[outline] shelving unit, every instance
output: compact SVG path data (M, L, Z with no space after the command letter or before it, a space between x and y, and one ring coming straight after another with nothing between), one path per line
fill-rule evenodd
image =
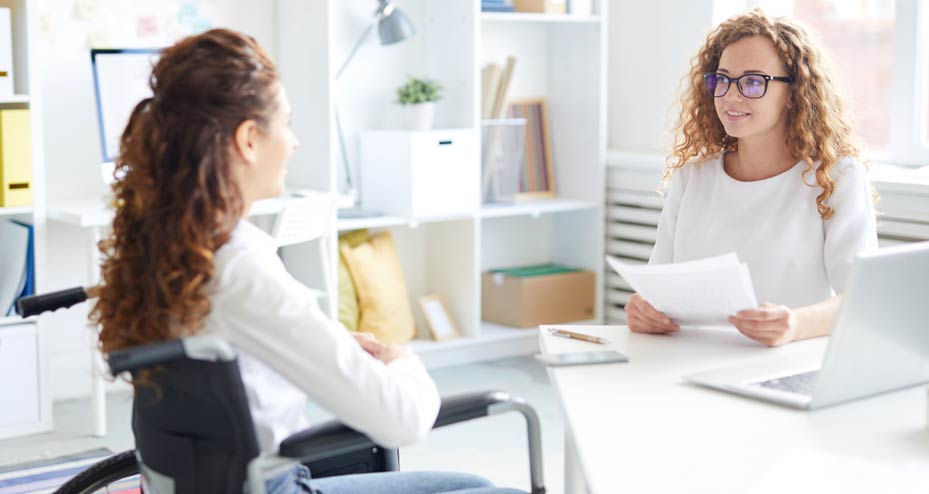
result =
M394 90L409 74L438 80L444 87L443 98L437 105L436 129L480 129L481 69L488 62L502 63L509 54L518 60L508 96L512 99L544 97L548 105L557 198L553 200L511 204L486 204L467 214L436 218L381 217L338 220L336 229L342 231L364 228L391 231L397 244L418 328L426 327L415 302L424 295L439 294L444 300L463 337L441 342L427 340L423 328L412 345L431 368L537 352L537 332L482 322L480 276L486 269L553 261L597 272L597 308L594 322L603 321L602 293L603 221L606 139L606 1L595 1L592 16L481 12L479 0L410 0L397 3L413 22L417 34L411 39L391 46L379 46L374 34L363 45L337 84L334 75L370 21L370 5L359 2L281 0L278 5L278 59L294 112L294 130L302 145L288 171L289 187L339 191L343 179L334 116L338 105L354 180L358 182L357 135L363 130L404 128L402 114L394 102ZM293 274L310 286L319 286L320 274L300 263L312 247L289 248L282 256ZM364 74L378 73L376 81Z
M29 96L21 94L15 94L13 95L0 96L0 105L23 104L29 104Z
M560 14L520 13L481 12L481 20L487 22L493 22L512 23L516 22L525 23L601 23L601 15L582 15Z
M34 210L31 206L26 206L22 207L0 207L0 217L8 216L28 216L32 214Z
M21 435L46 431L52 429L51 402L46 354L47 340L42 323L36 318L0 317L0 388L8 398L0 411L0 439ZM14 88L14 95L0 96L0 109L29 109L31 122L32 179L33 205L21 207L0 207L0 221L15 219L33 224L36 286L38 291L43 288L46 275L41 268L45 265L45 194L44 165L41 132L41 108L36 73L36 34L38 30L38 6L30 0L0 0L0 6L11 9Z

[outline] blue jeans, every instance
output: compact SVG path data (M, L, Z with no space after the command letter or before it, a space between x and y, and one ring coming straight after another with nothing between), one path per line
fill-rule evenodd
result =
M345 475L311 480L308 469L301 465L266 482L268 494L458 494L525 494L521 491L497 488L490 482L478 476L460 473L432 472L391 472Z

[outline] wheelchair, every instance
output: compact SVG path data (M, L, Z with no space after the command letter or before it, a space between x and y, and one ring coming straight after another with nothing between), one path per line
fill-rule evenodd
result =
M136 382L132 408L132 426L137 448L109 457L87 468L58 489L56 494L87 494L107 491L110 484L140 473L143 492L150 494L233 493L265 494L265 476L270 472L301 463L307 465L314 479L356 473L399 471L398 450L382 448L365 435L336 421L327 422L294 434L282 441L275 456L260 453L234 349L225 340L208 334L189 337L110 352L106 357L112 376L128 372ZM443 397L435 428L511 411L519 412L526 419L530 468L531 494L544 494L540 423L534 409L523 400L498 390ZM97 287L76 288L21 298L17 304L19 315L26 317L73 306L95 296Z

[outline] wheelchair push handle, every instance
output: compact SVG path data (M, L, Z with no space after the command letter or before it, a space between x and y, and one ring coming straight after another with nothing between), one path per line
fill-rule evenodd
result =
M85 301L90 298L95 298L101 290L100 286L85 287L78 287L47 293L28 296L20 298L17 302L17 311L23 318L63 308L68 308L74 305Z

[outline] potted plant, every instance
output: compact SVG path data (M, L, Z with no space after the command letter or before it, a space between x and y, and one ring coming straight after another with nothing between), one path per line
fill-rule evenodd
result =
M415 130L426 130L431 129L435 111L435 102L439 100L442 86L436 82L428 79L421 79L410 76L406 82L397 89L397 102L407 108L410 127Z

